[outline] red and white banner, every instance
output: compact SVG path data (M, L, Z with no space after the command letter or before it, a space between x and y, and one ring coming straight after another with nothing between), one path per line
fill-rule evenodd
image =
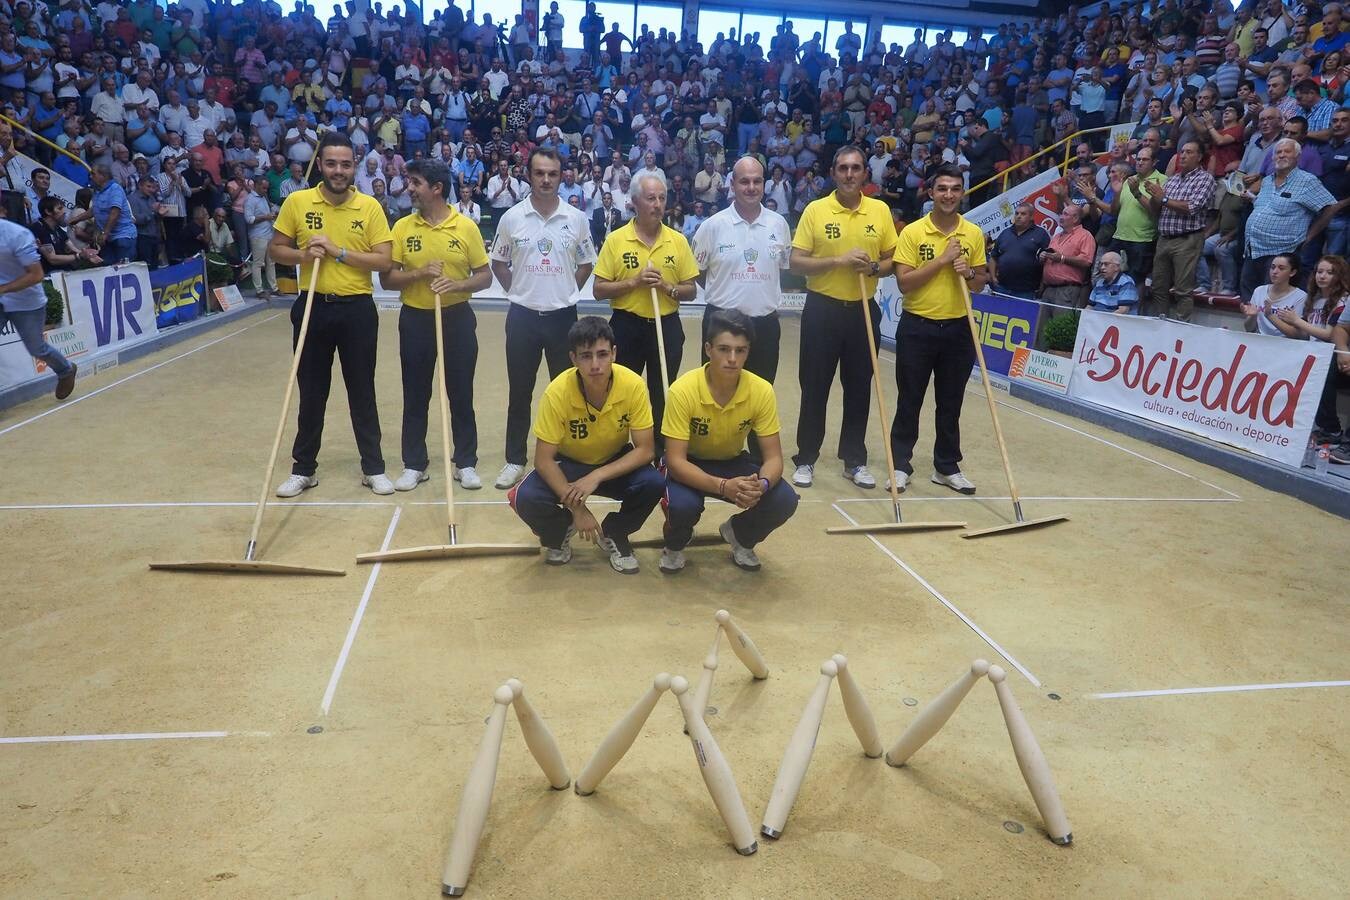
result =
M1301 464L1332 354L1330 344L1288 339L1087 310L1083 313L1078 331L1069 396L1238 447L1297 468Z
M1053 168L1015 185L1003 194L981 204L964 215L966 219L976 225L985 233L987 241L990 245L1000 232L1010 226L1015 208L1022 202L1030 203L1034 210L1034 222L1053 234L1057 227L1059 206L1052 192L1052 185L1062 177L1058 170Z

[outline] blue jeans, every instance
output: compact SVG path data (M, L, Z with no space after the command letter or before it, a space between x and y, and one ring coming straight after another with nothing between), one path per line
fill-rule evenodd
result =
M46 363L58 377L65 375L73 368L72 364L57 350L45 341L44 330L46 314L45 308L21 311L9 311L0 306L0 331L10 324L17 333L27 352L33 357Z
M797 509L799 497L783 478L752 508L739 511L729 519L737 540L743 547L752 548L787 521ZM666 488L666 507L668 522L665 538L666 547L673 550L683 549L692 538L693 530L704 510L705 498L711 496L674 480L667 471ZM718 478L731 478L757 474L758 466L745 452L731 460L699 460L691 457L689 461L708 474Z
M606 515L602 522L602 532L609 538L616 540L621 550L629 550L628 537L639 529L662 498L666 481L652 465L644 465L631 472L602 482L594 494L622 501L619 509ZM566 532L572 523L572 512L558 503L559 499L536 470L531 472L509 496L515 511L539 538L542 547L556 549L560 548ZM571 482L600 467L558 456L557 461L565 477ZM626 446L616 457L628 451Z
M101 255L106 265L112 265L132 260L136 252L136 238L110 240L105 243Z
M1237 261L1229 251L1229 247L1219 245L1220 236L1217 232L1206 238L1197 267L1197 285L1207 289L1212 283L1210 258L1216 259L1219 271L1219 284L1223 292L1232 293L1237 289L1238 276Z

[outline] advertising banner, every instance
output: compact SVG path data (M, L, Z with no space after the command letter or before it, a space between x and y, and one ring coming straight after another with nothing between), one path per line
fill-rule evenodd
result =
M75 325L88 328L93 340L90 351L95 352L140 342L157 334L155 305L147 266L143 263L134 263L65 273L63 278L65 295L70 320Z
M1007 376L1012 363L1013 351L1020 347L1029 347L1034 343L1037 303L1001 295L973 294L972 304L980 333L987 366L992 373ZM896 279L892 276L880 280L876 297L881 313L881 334L893 340L902 310L902 299Z
M36 168L46 168L50 173L50 193L64 200L69 210L74 208L76 192L81 188L74 182L48 167L42 166L32 159L22 154L15 153L6 165L6 173L8 180L7 188L24 193L32 188L31 172ZM34 209L29 211L30 221L36 219L40 213Z
M1072 358L1044 352L1028 347L1019 347L1013 351L1012 364L1008 374L1012 380L1049 390L1062 395L1067 394L1073 368Z
M993 199L981 204L964 215L966 219L976 225L985 233L987 242L992 242L1000 232L1010 225L1016 206L1024 201L1034 206L1034 222L1053 234L1058 223L1058 205L1053 195L1051 186L1061 177L1057 169L1051 169L1013 186L1006 192Z
M204 281L203 262L201 256L197 255L178 264L149 272L149 278L156 316L157 327L161 329L196 318L202 308Z
M1234 446L1295 467L1300 467L1331 358L1331 345L1085 310L1079 324L1069 396Z

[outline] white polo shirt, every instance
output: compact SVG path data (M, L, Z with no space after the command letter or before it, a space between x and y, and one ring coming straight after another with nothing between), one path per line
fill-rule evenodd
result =
M699 226L693 237L692 247L698 267L706 274L706 298L709 305L725 309L735 309L751 317L768 315L778 309L781 297L780 271L789 267L791 248L791 231L785 218L776 212L763 207L754 222L746 222L733 205L714 214Z
M595 263L597 256L590 234L588 221L583 213L561 201L555 212L546 219L536 211L528 197L504 212L498 223L490 256L492 260L509 263L512 271L512 283L508 295L509 301L536 311L552 311L577 304L579 291L576 282L576 271L580 266Z

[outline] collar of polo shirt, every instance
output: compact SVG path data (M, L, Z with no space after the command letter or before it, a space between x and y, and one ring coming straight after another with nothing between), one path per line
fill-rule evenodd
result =
M750 390L749 381L745 376L746 372L743 369L741 375L738 379L737 389L729 402L724 406L719 406L720 409L730 409L748 400ZM698 379L698 392L700 402L705 405L716 406L718 405L712 396L708 382L707 371L711 363L705 363L699 370L703 377Z
M313 194L315 205L320 203L337 208L355 208L359 191L349 189L347 199L341 204L333 204L324 193L321 186L316 186L313 188L309 189Z

